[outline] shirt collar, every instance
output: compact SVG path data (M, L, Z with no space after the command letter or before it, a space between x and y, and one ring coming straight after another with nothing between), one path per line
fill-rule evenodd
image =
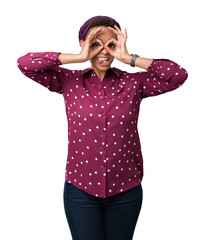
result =
M109 69L110 70L114 73L115 73L119 78L122 73L122 70L119 69L114 67ZM82 75L83 75L93 70L92 68L87 68L81 71Z

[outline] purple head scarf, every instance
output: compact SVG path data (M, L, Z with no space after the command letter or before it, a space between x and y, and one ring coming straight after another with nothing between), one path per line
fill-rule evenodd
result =
M89 29L89 24L94 20L102 18L107 18L108 20L112 20L116 26L117 25L121 30L121 28L118 22L114 19L107 16L97 16L93 17L87 20L81 27L79 31L79 41L82 40L83 40Z

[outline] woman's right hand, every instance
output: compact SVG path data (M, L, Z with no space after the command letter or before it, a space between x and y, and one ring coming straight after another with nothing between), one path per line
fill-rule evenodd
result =
M101 51L104 46L100 40L101 39L96 39L97 35L104 30L100 27L95 30L92 30L92 27L85 40L86 41L81 40L81 46L82 48L80 54L64 53L60 53L58 56L58 58L61 63L62 64L77 63L81 63L91 59Z
M102 42L98 39L95 39L98 34L104 29L100 28L100 27L95 30L92 30L92 28L89 34L88 34L84 42L83 40L81 45L82 49L79 55L83 62L84 62L91 59L96 55L102 50L103 46Z

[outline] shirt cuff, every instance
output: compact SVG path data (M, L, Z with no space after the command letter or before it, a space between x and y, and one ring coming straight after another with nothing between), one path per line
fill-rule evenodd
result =
M178 69L178 65L174 62L172 60L166 59L153 59L152 63L150 65L147 70L151 75L156 75L160 78L164 80L168 80L176 71Z
M49 61L47 62L52 61L56 63L53 63L57 66L58 65L62 65L62 64L58 58L58 55L62 52L35 52L33 53L29 53L31 57L30 60L31 60L35 58L40 58L42 57L47 59Z

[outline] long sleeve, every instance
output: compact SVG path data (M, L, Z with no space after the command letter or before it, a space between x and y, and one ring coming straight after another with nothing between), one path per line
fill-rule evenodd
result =
M173 61L168 59L153 59L152 63L151 63L146 72L139 72L140 85L141 97L144 98L151 96L156 96L176 89L182 85L184 83L188 76L188 74L186 70Z
M51 91L56 92L60 94L62 94L63 74L61 68L57 66L63 64L59 61L58 56L59 52L30 52L25 55L18 58L17 63L18 67L20 70L24 75L45 87L46 87ZM41 59L36 59L35 61L35 58L43 58Z

